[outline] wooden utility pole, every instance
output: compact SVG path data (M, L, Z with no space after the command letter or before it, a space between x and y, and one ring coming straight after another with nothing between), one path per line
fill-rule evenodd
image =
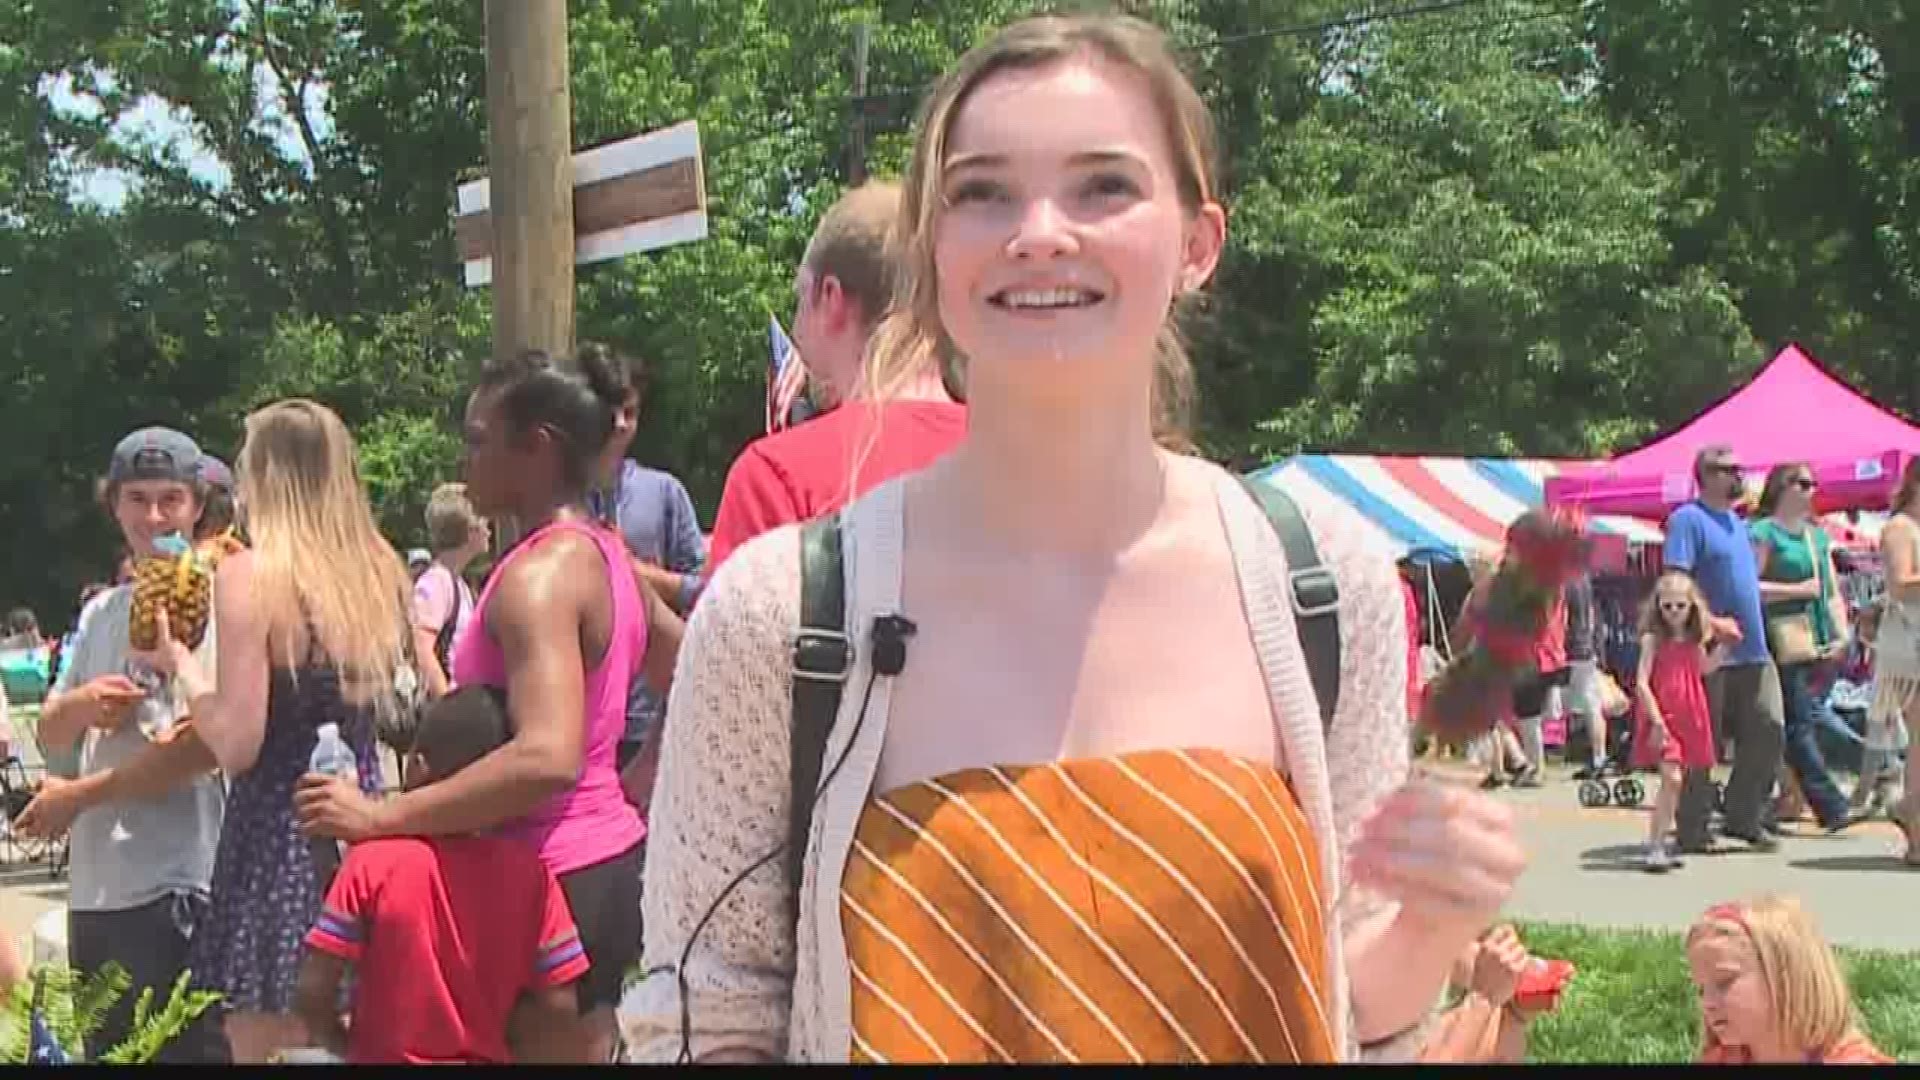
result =
M492 227L493 352L498 357L536 348L558 356L570 353L574 345L575 246L566 0L485 0L485 27L487 52L488 149Z
M870 25L863 21L854 25L853 54L851 136L849 146L849 184L857 187L866 180L868 60L870 41Z

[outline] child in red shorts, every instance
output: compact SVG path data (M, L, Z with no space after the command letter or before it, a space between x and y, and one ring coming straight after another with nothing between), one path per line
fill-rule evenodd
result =
M1661 575L1642 613L1637 686L1639 702L1634 751L1637 767L1658 767L1660 782L1650 820L1644 869L1661 873L1677 865L1666 839L1675 822L1680 794L1688 773L1711 771L1715 756L1705 676L1717 663L1718 652L1712 615L1693 580L1683 573L1671 572Z
M314 1041L353 1063L494 1063L582 1060L575 985L589 967L563 893L535 850L515 841L482 835L382 838L352 845L306 941L295 1006ZM403 774L409 788L447 777L507 742L509 733L503 697L497 688L466 687L434 702L425 712ZM350 963L356 972L350 1025L343 1029L337 1006L341 982Z

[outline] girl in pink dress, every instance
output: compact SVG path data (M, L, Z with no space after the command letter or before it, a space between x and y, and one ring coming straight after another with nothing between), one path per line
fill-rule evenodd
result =
M1709 771L1716 762L1704 676L1718 663L1718 648L1709 611L1696 585L1686 573L1670 572L1662 574L1642 612L1640 652L1637 675L1638 711L1634 744L1635 765L1658 768L1660 782L1649 824L1645 869L1659 874L1679 864L1666 842L1675 821L1680 793L1688 773Z

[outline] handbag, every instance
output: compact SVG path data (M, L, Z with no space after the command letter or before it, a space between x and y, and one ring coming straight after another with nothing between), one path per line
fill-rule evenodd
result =
M1815 662L1823 657L1815 635L1812 612L1808 610L1789 615L1774 616L1768 619L1766 627L1769 648L1775 662L1780 665L1795 665ZM1814 569L1815 580L1822 584L1821 596L1809 603L1824 603L1824 576L1817 551L1809 536L1803 535L1802 540L1807 547L1810 561Z

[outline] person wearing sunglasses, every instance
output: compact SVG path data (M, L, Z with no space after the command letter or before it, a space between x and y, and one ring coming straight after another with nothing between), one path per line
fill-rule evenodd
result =
M1758 564L1769 650L1778 669L1784 708L1784 758L1792 777L1823 829L1835 833L1851 823L1847 800L1825 765L1818 740L1813 685L1822 670L1844 653L1848 639L1848 615L1840 594L1830 538L1811 517L1818 484L1811 468L1803 462L1778 464L1769 472L1759 499L1751 534Z
M1667 570L1685 572L1699 585L1722 635L1731 638L1718 668L1707 678L1716 746L1734 742L1733 769L1725 790L1723 834L1759 851L1773 851L1778 845L1766 830L1765 813L1783 755L1784 709L1780 678L1766 638L1758 563L1747 525L1733 508L1744 490L1743 472L1732 450L1724 445L1703 448L1695 458L1696 498L1677 508L1667 520L1663 563ZM1688 775L1676 817L1679 846L1684 852L1707 853L1714 849L1709 827L1714 799L1711 784L1704 772Z

